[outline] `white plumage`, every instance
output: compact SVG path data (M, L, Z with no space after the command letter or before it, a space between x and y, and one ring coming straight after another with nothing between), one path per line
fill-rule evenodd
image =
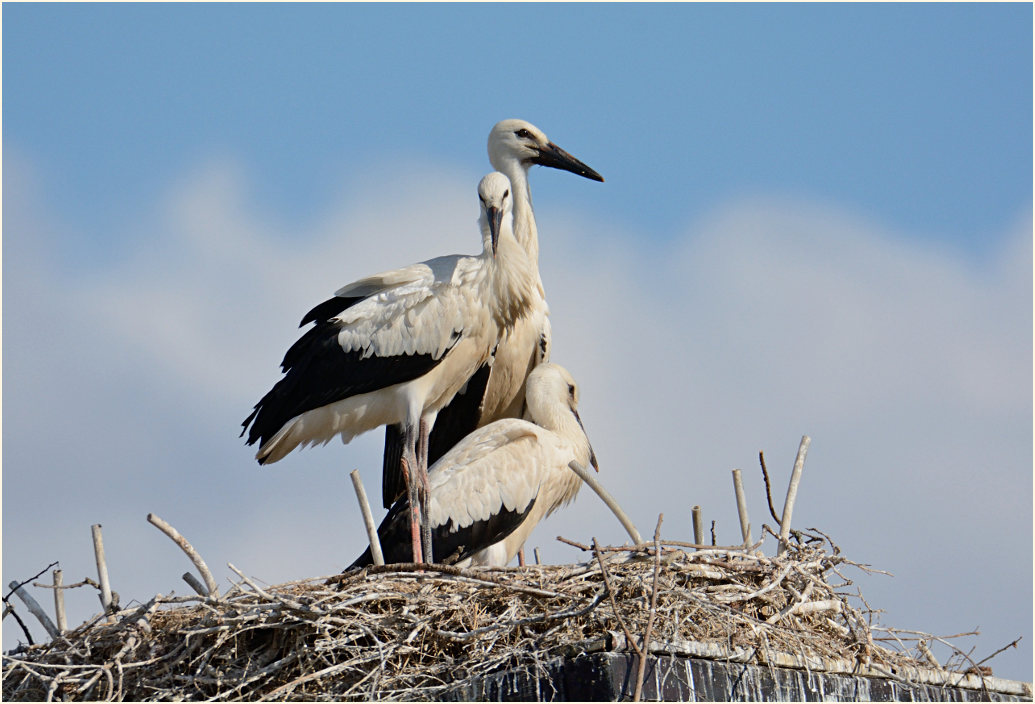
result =
M471 431L499 419L521 417L524 409L526 377L536 365L549 359L551 336L548 307L538 267L538 233L532 205L528 174L530 167L537 164L569 171L593 180L604 181L598 173L550 141L541 130L524 120L508 119L498 123L492 128L488 140L489 159L494 168L509 178L513 192L514 233L533 268L532 278L524 284L532 290L525 308L510 326L502 331L490 367L443 411L430 440L429 459L434 462ZM390 432L386 435L385 473L396 464L390 444L399 440ZM397 497L390 482L384 481L384 502L386 509Z
M475 430L434 464L429 472L429 515L437 561L452 561L461 564L503 565L511 561L536 525L545 517L574 498L582 482L567 466L573 460L596 467L596 459L577 412L578 390L569 372L559 365L547 363L537 366L528 378L525 392L530 420L502 419ZM404 561L408 555L406 533L408 500L399 500L378 529L386 562ZM370 564L369 549L352 566Z
M259 402L244 423L249 445L259 441L258 462L275 462L297 447L327 442L337 434L346 443L357 435L384 424L401 424L403 432L402 460L410 475L407 482L410 497L415 498L417 482L426 480L426 466L417 455L418 439L427 437L436 415L489 359L502 331L512 326L533 295L534 267L514 236L511 217L513 198L508 179L500 173L491 173L479 182L483 252L477 256L447 256L361 279L346 286L305 315L301 324L316 323L287 351L282 365L285 375ZM414 544L414 556L420 560L419 545Z

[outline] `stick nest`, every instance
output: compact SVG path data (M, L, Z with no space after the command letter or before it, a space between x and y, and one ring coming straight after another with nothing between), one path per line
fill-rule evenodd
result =
M898 633L886 648L871 622L873 613L839 570L851 564L826 536L797 534L798 542L780 556L766 557L755 549L713 548L697 550L671 541L654 541L633 547L582 546L592 557L583 564L499 569L463 570L446 566L389 565L264 589L246 577L217 599L199 596L156 597L146 604L117 612L107 624L104 614L58 639L4 655L2 692L4 700L439 700L462 696L466 686L481 676L503 670L543 671L545 661L595 650L627 649L639 653L645 640L653 653L664 643L694 641L727 649L752 648L759 654L778 652L895 667L921 665Z

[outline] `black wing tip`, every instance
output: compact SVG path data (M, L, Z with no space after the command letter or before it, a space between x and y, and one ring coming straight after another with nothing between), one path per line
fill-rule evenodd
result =
M357 559L343 570L343 573L369 566L373 564L371 549L368 547Z
M250 413L242 423L242 429L239 435L242 439L249 430L249 426L251 426L251 431L245 445L251 445L255 443L257 439L257 435L254 431L254 427L253 422L256 418L258 414L260 405L256 405L252 412Z
M324 322L330 320L361 300L365 297L345 297L335 296L318 304L305 314L299 324L300 328L311 322L318 323Z

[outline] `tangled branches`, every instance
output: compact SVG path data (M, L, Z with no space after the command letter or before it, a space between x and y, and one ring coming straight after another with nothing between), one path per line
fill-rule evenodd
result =
M844 589L851 584L840 571L851 565L826 538L815 535L773 558L745 548L711 548L688 552L679 544L658 539L630 548L582 546L593 558L576 565L468 570L438 566L392 565L265 588L243 575L223 596L157 597L135 609L119 611L116 623L92 622L49 643L3 657L3 695L5 700L269 700L439 700L460 697L478 677L505 670L537 674L552 659L601 650L664 652L694 651L697 656L781 664L779 660L840 661L870 671L904 672L924 666L919 649L889 641L871 625L872 611Z

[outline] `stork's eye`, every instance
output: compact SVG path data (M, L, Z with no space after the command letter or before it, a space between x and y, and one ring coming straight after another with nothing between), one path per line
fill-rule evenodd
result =
M569 383L568 388L569 396L574 397L575 391L575 386Z
M530 132L527 129L523 128L515 131L515 135L521 138L531 138L532 136Z
M509 197L510 193L508 188L503 195L504 200L505 199Z

